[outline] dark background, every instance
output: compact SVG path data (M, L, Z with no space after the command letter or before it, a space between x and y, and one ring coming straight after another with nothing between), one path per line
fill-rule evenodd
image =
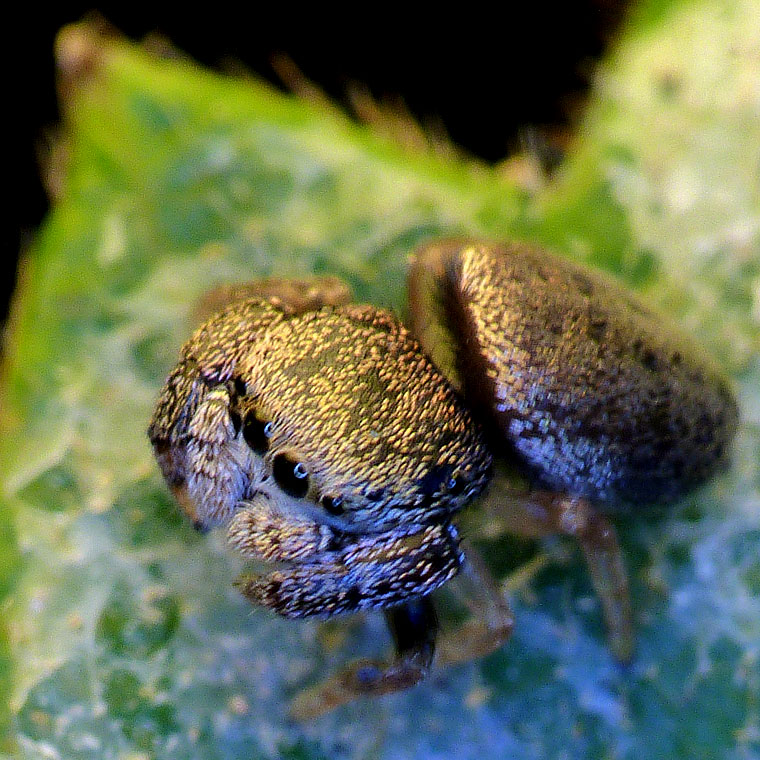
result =
M271 63L274 56L283 54L336 101L347 105L346 93L351 84L361 83L379 100L401 99L422 124L442 123L453 141L486 161L499 161L523 145L527 134L553 142L579 116L594 66L624 19L626 3L621 0L580 0L568 4L536 3L528 7L506 8L507 17L469 16L465 6L446 15L412 21L401 13L367 6L362 21L350 15L306 19L296 7L267 8L268 18L202 5L196 13L161 10L103 10L102 16L135 41L155 31L204 65L225 69L241 64L278 85L282 84ZM54 135L58 118L53 51L56 32L64 25L80 19L89 8L68 6L41 12L27 10L16 28L6 27L8 41L17 43L8 65L11 95L10 122L17 135L7 165L19 167L11 178L8 254L0 265L0 324L4 320L8 301L15 283L16 253L27 248L48 207L37 164L41 146Z

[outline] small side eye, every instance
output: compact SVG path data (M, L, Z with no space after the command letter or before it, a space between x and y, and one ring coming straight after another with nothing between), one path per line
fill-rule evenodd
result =
M450 464L434 466L423 478L420 484L420 489L425 497L432 498L444 493L451 496L458 496L464 491L468 483L467 478Z
M339 496L323 496L321 500L322 505L329 514L336 516L340 515L344 513L343 498Z
M233 383L233 388L234 394L237 398L241 398L247 395L247 388L245 382L239 377L235 377Z
M273 430L273 425L271 421L266 422L258 418L254 411L250 411L245 417L243 425L243 435L246 442L255 453L262 454L266 453L269 447L269 438L271 438Z
M274 457L273 466L273 474L276 482L283 491L294 498L302 498L307 494L309 485L308 472L304 464L296 461L286 454L278 454Z
M448 493L453 496L457 496L463 493L468 483L467 479L460 473L453 473L448 479L446 483L446 489Z

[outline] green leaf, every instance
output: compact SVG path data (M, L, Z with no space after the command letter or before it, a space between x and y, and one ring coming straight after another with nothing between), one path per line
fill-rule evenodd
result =
M760 7L755 0L655 3L643 5L601 71L578 141L559 176L534 196L489 168L405 152L338 114L274 92L260 83L221 77L178 59L162 60L119 40L100 40L87 26L65 29L59 42L66 95L66 164L61 169L62 192L22 270L3 381L3 434L0 443L0 591L5 599L0 641L0 718L6 749L26 758L221 758L426 757L751 758L760 755L760 358ZM633 666L624 671L613 662L600 625L599 605L571 545L547 545L550 563L513 597L518 627L511 642L490 658L440 673L409 692L347 706L307 726L295 725L285 717L290 696L360 654L378 653L390 646L379 615L331 626L290 622L249 607L230 585L240 566L219 535L197 536L180 516L158 474L144 431L160 386L191 328L194 303L209 286L270 274L336 273L349 281L359 298L403 311L406 258L418 243L440 234L539 239L569 256L616 273L701 339L735 378L743 416L732 469L664 515L618 522L632 578L639 646ZM483 546L503 574L530 558L530 550L512 541L495 541Z

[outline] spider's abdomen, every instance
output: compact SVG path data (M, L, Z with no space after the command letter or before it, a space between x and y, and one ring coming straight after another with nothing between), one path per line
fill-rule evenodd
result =
M515 455L542 486L603 502L646 502L671 500L708 477L725 457L737 424L737 407L726 380L707 356L614 280L524 244L497 245L473 241L446 241L423 248L414 264L410 285L415 329L427 351L500 435L507 455Z

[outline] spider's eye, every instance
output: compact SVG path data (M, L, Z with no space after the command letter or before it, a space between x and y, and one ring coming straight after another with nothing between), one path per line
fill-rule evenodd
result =
M304 464L295 460L287 454L278 454L274 457L273 468L273 474L276 482L283 491L294 498L302 498L307 494L309 485L308 472Z
M335 516L343 514L344 510L343 505L343 498L339 496L323 496L321 502L325 510L330 514Z
M272 434L273 427L272 423L261 420L254 411L250 411L246 414L243 426L243 435L245 440L252 450L259 454L265 454L269 447L269 439Z
M420 484L423 495L429 498L433 497L437 494L445 494L449 496L457 496L464 492L468 484L467 478L450 464L435 466L425 476Z
M247 390L245 382L239 377L235 377L233 383L233 387L234 395L239 398L243 397L247 395Z
M448 478L446 484L446 490L450 495L457 496L464 492L467 485L467 480L461 473L455 473Z

